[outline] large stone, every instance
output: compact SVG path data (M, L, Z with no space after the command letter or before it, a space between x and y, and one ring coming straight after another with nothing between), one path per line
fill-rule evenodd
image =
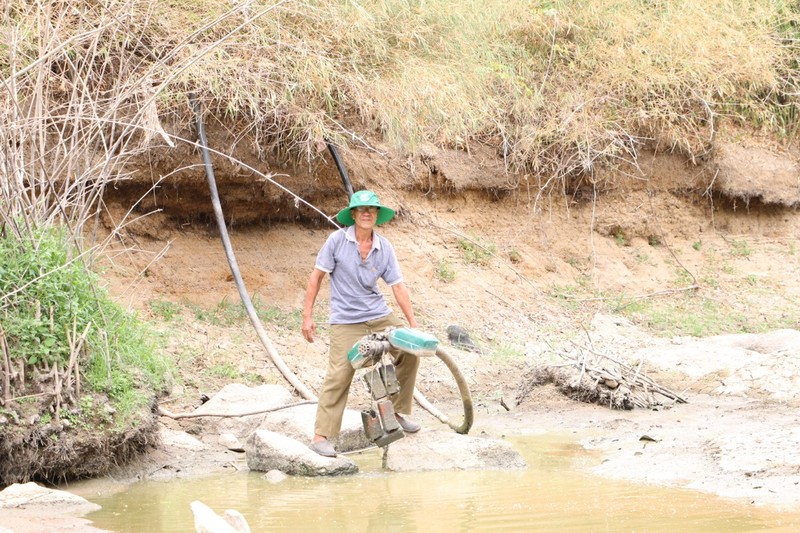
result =
M245 444L245 450L248 467L253 471L268 472L272 470L278 470L291 475L315 477L316 476L333 476L354 474L358 472L358 467L353 461L341 455L331 458L321 456L314 452L306 445L290 437L266 430L257 430L250 435Z
M314 426L317 407L314 403L268 413L258 428L283 434L302 442L310 442L314 434ZM346 408L344 415L341 430L339 436L330 440L337 451L341 453L367 448L371 445L364 433L360 412Z
M249 387L242 384L234 383L226 386L217 393L207 402L197 408L194 412L198 414L205 414L209 413L235 415L241 413L274 408L293 403L293 397L287 389L278 385L263 385L256 387ZM208 417L203 420L219 433L232 433L238 438L243 439L256 429L264 419L265 413L255 415L224 417Z
M83 498L65 491L46 488L32 482L11 485L0 492L0 509L15 509L19 508L34 509L41 509L42 512L71 514L77 516L100 509L101 507Z
M201 502L196 500L190 503L190 507L192 511L194 519L195 529L196 533L250 533L251 530L246 520L242 514L234 510L226 510L222 516L218 515L210 508Z
M462 435L446 431L424 429L417 434L409 435L389 445L384 457L384 468L393 471L472 470L477 469L520 469L528 467L523 458L507 441Z
M183 431L178 431L162 426L159 429L159 436L162 448L170 450L177 455L186 452L199 452L204 450L208 447L204 443L195 437Z

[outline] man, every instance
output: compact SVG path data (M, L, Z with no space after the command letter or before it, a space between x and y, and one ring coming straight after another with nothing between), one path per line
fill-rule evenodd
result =
M394 215L394 211L380 203L377 195L371 191L361 190L352 195L349 205L337 214L336 219L345 227L331 234L319 252L307 285L303 315L302 332L307 342L313 342L316 329L312 316L314 304L325 274L330 274L330 349L328 366L319 399L313 440L310 448L322 456L333 457L337 454L329 439L339 434L354 371L347 358L347 352L359 339L368 334L403 325L402 321L391 311L378 287L378 280L383 279L391 288L395 299L411 328L417 327L408 290L404 283L394 250L389 241L374 231L374 227L390 220ZM412 409L413 393L419 361L418 357L403 353L395 359L396 371L401 390L391 398L398 421L406 434L420 431L420 425L400 414L409 415Z

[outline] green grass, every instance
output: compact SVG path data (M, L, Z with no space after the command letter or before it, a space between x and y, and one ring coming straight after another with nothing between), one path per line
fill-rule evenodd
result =
M182 305L177 303L163 300L150 301L148 305L153 314L161 320L166 322L170 322L180 317L183 307Z
M488 355L489 358L497 362L506 363L510 363L522 359L524 356L524 351L518 346L509 342L505 342L494 345Z
M712 300L693 296L687 296L668 300L642 300L631 303L621 308L622 314L645 326L658 335L667 337L674 336L689 336L698 337L726 333L738 333L747 331L747 318L742 314L732 309L726 308Z
M496 245L492 242L480 237L474 237L472 238L461 238L457 240L458 247L462 250L464 261L468 264L473 264L483 266L488 265L491 259L496 253Z
M0 291L3 308L3 328L12 362L24 361L30 376L34 368L58 366L63 372L82 332L87 335L78 359L83 377L85 394L105 393L118 413L117 421L122 424L139 409L149 404L163 388L172 370L170 363L159 354L156 338L151 329L134 314L116 305L100 287L96 275L86 268L62 230L52 228L26 234L20 239L10 234L0 239Z
M206 369L206 373L211 376L219 378L224 378L234 380L238 378L241 374L237 368L231 362L226 362L222 363L217 363Z
M760 308L757 313L748 312L756 307L761 298L756 294L745 295L735 304L728 304L705 297L697 293L687 293L681 296L633 301L619 307L617 311L660 336L687 336L700 337L712 335L736 333L756 333L785 328L795 328L800 318L800 305L785 305L778 308Z
M456 276L456 272L452 264L448 261L443 259L439 261L439 262L434 272L435 277L439 280L445 283L449 283L454 281Z
M249 320L245 307L239 299L231 300L224 298L212 307L208 308L195 304L187 304L188 308L198 321L221 327L228 327L246 324ZM277 306L267 305L258 295L254 295L251 300L257 315L262 322L271 324L289 329L300 329L302 322L302 311L295 309L287 311Z
M731 242L731 255L735 257L748 257L752 255L753 251L751 247L747 241L743 240L735 240Z

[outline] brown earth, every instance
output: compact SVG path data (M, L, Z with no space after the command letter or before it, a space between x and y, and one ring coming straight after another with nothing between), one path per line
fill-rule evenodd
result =
M677 154L644 153L626 172L596 173L596 191L586 178L567 184L567 190L543 192L534 176L508 173L488 148L475 147L468 153L424 148L417 158L400 159L384 147L342 154L356 188L370 187L399 212L395 220L380 230L395 244L421 326L444 339L447 324L465 326L482 348L482 355L459 352L481 416L505 414L499 400L511 406L525 371L553 356L570 339L585 339L597 314L627 313L628 318L645 328L660 324L656 315L671 314L674 323L708 305L716 311L688 320L718 322L715 332L756 331L799 326L798 254L800 179L796 153L761 143L723 142L707 162L694 163ZM165 302L181 304L179 317L163 323L170 349L180 364L182 376L169 401L176 408L196 404L200 392L211 393L233 378L282 383L246 320L229 327L208 319L196 321L197 309L216 310L217 319L239 300L215 225L210 222L202 169L188 168L196 154L185 153L182 159L165 158L168 167L148 166L164 176L173 165L187 165L180 180L147 198L163 210L127 226L116 243L107 277L122 301L156 320L163 319ZM316 310L321 339L308 345L298 333L305 283L318 249L333 227L286 192L258 177L260 190L243 188L244 175L225 163L215 168L237 260L249 292L262 308L274 308L266 327L280 354L306 385L317 391L322 381L326 355L327 286L323 287ZM284 164L273 167L274 179L331 216L347 202L334 166L326 159L312 165ZM446 372L434 361L424 363L418 386L424 394L446 406L458 403ZM712 393L717 376L699 378L690 372L666 369L658 374L664 385L691 395ZM564 401L552 388L544 387L515 409L536 412ZM115 222L137 196L125 198L142 182L135 179L110 202ZM607 349L624 360L631 344L611 344ZM767 398L766 387L756 386L741 399ZM236 156L260 168L240 143ZM643 332L637 346L657 345L659 341ZM585 416L581 404L569 403L579 420ZM356 390L354 406L366 398ZM637 310L642 301L654 307Z
M586 179L543 193L535 176L504 173L501 161L478 147L468 154L427 148L419 158L392 157L388 149L352 150L343 155L356 187L374 188L386 204L396 207L399 215L380 231L395 244L421 327L445 340L447 324L465 326L483 352L457 352L476 401L476 428L502 433L579 430L594 437L585 443L598 449L624 434L630 437L657 425L661 443L688 430L678 420L702 418L702 432L726 434L732 425L768 418L778 431L795 428L797 398L775 401L760 387L722 397L716 390L721 374L697 376L683 368L651 369L658 382L689 397L689 404L658 411L617 411L567 400L551 386L538 387L517 406L514 399L528 369L550 359L571 340L595 335L594 317L628 311L628 318L639 325L637 348L664 342L646 328L660 324L651 309L677 316L695 311L699 301L719 310L710 320L733 316L727 327L760 330L798 328L800 255L798 251L800 179L797 172L797 154L765 146L749 147L759 163L746 182L730 168L744 157L740 145L696 166L677 154L643 154L627 174L596 175L597 189ZM202 170L188 168L198 156L188 153L159 155L135 169L132 179L109 195L104 231L124 222L130 205L144 196L125 227L110 242L105 276L114 295L157 325L180 371L165 405L174 411L188 410L229 382L283 383L248 322L235 312L238 296L211 213ZM313 391L320 390L327 353L327 282L315 307L320 336L312 345L303 340L298 326L305 285L317 251L333 226L287 193L236 165L220 164L217 175L236 256L248 290L265 313L264 326L284 360ZM331 216L347 202L334 166L327 162L273 165L274 179ZM640 469L639 481L688 486L723 494L730 482L714 464L712 444L672 438L670 448L698 459L696 471L671 477L664 465ZM446 372L436 360L425 360L417 387L439 407L457 414L458 399ZM800 489L780 487L781 498L744 488L728 495L774 505L800 505ZM624 361L632 345L623 337L605 347ZM142 195L156 179L179 167L186 169L161 181L156 191ZM800 466L788 459L780 472L797 477ZM167 426L198 431L197 421L181 424L166 420ZM351 397L353 407L366 399L366 393L357 389ZM265 164L238 152L236 156L261 169ZM707 417L709 410L729 413L730 417ZM704 487L690 481L718 479ZM439 423L420 412L427 425ZM743 454L753 442L740 442ZM639 310L642 301L654 306Z

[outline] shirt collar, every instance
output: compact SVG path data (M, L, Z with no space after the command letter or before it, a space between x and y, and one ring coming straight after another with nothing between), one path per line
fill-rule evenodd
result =
M347 240L352 242L357 243L355 235L355 226L348 226L345 230L345 235ZM373 229L373 240L372 249L381 249L381 242L378 237L378 233Z

